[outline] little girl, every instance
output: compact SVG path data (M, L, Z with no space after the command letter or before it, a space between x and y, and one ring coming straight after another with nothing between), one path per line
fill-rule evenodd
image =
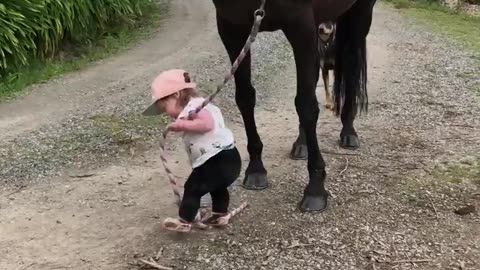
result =
M241 167L241 158L235 144L232 132L225 125L222 114L218 107L209 103L199 112L188 119L189 112L195 110L205 100L197 96L195 83L191 82L188 73L180 69L173 69L161 73L152 83L152 95L153 103L144 111L143 115L158 115L165 112L176 120L167 127L172 132L183 132L183 138L193 171L184 185L184 194L180 206L178 219L168 219L164 224L167 229L181 231L189 230L200 207L201 198L209 192L212 200L212 216L206 221L207 225L219 226L223 225L221 217L228 214L229 200L229 192L227 188L236 180L240 173Z

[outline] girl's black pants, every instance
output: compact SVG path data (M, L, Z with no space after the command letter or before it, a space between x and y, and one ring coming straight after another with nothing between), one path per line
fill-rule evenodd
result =
M201 198L209 192L212 199L212 212L221 213L227 213L230 199L228 188L239 176L241 169L241 158L237 148L234 148L222 151L209 159L202 165L194 169L184 185L184 195L180 206L179 213L180 218L188 222L192 223L200 207Z

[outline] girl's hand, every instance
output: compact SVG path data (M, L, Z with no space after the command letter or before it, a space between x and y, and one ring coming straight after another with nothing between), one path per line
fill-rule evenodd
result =
M170 123L167 127L167 128L169 131L178 132L183 131L179 122L178 121L174 121L176 122Z

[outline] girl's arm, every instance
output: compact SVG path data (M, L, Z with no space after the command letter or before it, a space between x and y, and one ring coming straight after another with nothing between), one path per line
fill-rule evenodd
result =
M169 127L170 130L180 132L184 132L205 133L211 131L214 127L214 121L212 116L208 110L202 109L195 117L193 120L178 119L173 123Z

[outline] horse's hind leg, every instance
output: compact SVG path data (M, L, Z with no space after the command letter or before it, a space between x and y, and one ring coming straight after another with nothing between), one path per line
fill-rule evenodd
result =
M369 32L372 20L373 7L376 1L374 0L358 0L350 9L337 20L335 72L334 91L334 95L335 114L341 114L341 119L343 126L340 136L340 146L347 149L357 149L360 145L358 136L353 125L358 109L363 110L367 110L368 106L367 83L367 68L366 45L366 38Z
M251 83L251 56L249 51L239 66L235 74L236 97L236 102L243 119L248 141L247 146L250 158L249 164L246 170L243 186L248 189L265 189L268 185L267 176L267 172L263 164L261 156L263 148L262 142L257 131L254 115L254 109L256 101L256 95L255 90ZM217 28L222 41L229 55L231 62L235 61L243 46L250 32L250 26L243 27L235 26L217 15Z
M304 195L299 205L300 211L322 211L326 209L328 193L325 189L324 184L326 176L325 167L325 163L319 149L316 130L319 113L318 103L315 92L319 76L320 68L319 53L317 49L317 31L314 21L313 14L308 6L305 6L303 12L304 16L300 16L294 20L290 21L283 29L286 36L292 46L296 64L297 82L297 94L295 98L295 104L300 123L301 128L304 132L303 136L306 141L308 156L308 162L309 182L304 191Z

